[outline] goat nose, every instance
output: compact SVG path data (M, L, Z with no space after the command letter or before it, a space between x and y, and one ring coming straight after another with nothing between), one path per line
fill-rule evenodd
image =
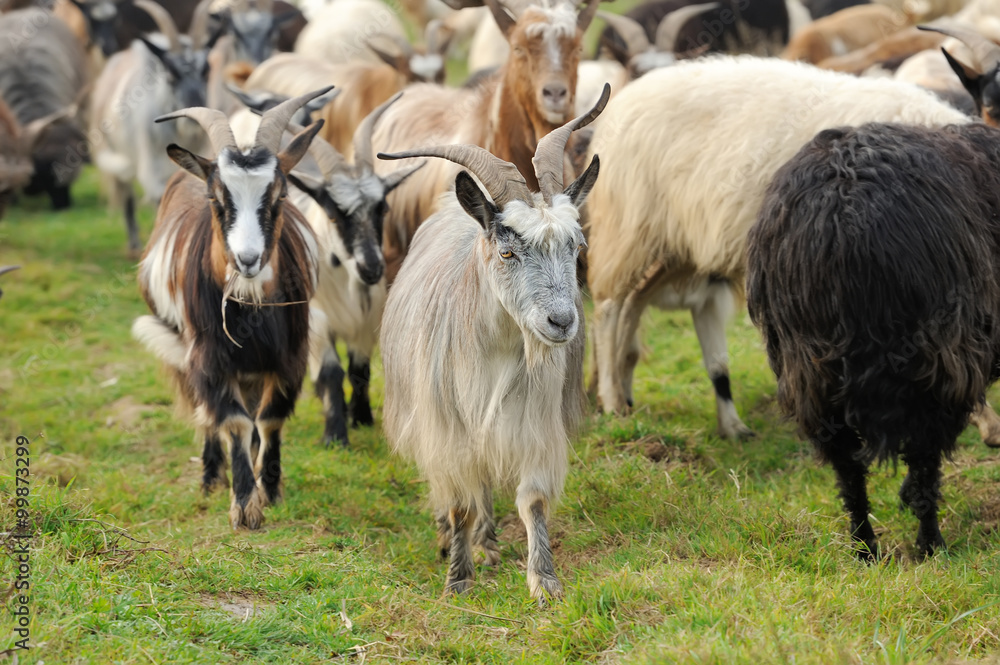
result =
M571 310L567 310L562 312L557 312L549 314L548 321L552 326L562 330L568 329L574 321L574 312Z
M238 253L237 257L242 266L250 268L255 265L260 257L259 253L252 251Z
M553 102L561 102L565 100L568 94L568 89L566 85L562 83L552 83L544 85L543 89L543 97Z

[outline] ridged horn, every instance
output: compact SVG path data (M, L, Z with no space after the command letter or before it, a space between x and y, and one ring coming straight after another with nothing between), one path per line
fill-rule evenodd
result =
M196 7L192 15L191 23L189 27L188 34L191 39L194 50L201 50L207 43L210 37L209 30L210 22L211 18L210 11L212 0L202 0Z
M678 9L666 15L658 25L655 35L655 46L657 50L662 52L673 53L681 30L688 21L694 17L705 12L713 10L721 6L719 2L713 2L686 6Z
M485 4L490 10L499 28L504 35L508 36L516 23L516 19L509 14L500 0L485 0Z
M255 145L263 147L276 154L279 153L281 138L292 116L305 104L315 98L332 90L332 85L288 100L262 114L260 123L255 139Z
M369 170L373 171L373 152L372 141L375 125L387 109L402 96L403 92L399 92L367 115L355 131L353 138L353 161L356 166L363 166Z
M533 197L523 177L514 165L499 158L479 146L464 144L429 147L389 154L379 152L378 159L391 160L418 157L439 157L462 165L478 178L497 205L502 209L511 201L518 200L533 205Z
M532 162L542 195L546 203L551 204L553 196L564 192L563 173L565 147L572 132L588 125L600 115L606 106L610 97L611 87L606 83L599 99L591 110L549 133L539 141Z
M157 3L150 0L135 0L134 5L144 10L154 21L157 24L159 32L163 34L167 39L170 52L180 52L181 46L179 32L173 19L164 7Z
M308 150L316 162L324 179L328 181L333 174L347 168L347 160L340 152L320 136L315 136ZM304 131L305 127L291 121L286 128L289 132L296 135Z
M155 119L157 123L185 117L193 120L199 124L209 137L216 157L226 148L236 148L236 142L227 117L224 113L218 110L201 107L191 107L160 116Z
M959 40L968 46L977 62L975 64L981 74L987 73L1000 63L1000 48L995 43L976 31L963 28L947 28L932 26L917 26L919 30L935 32L949 36Z
M615 30L625 43L628 57L630 58L647 51L651 45L643 28L637 21L628 17L598 10L597 15Z
M582 32L586 32L594 17L601 0L585 0L586 2L577 17L577 27Z

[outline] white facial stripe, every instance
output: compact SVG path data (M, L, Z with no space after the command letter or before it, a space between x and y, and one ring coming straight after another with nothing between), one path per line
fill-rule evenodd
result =
M436 54L416 54L410 57L410 67L411 71L422 79L431 82L444 67L444 62L441 56Z
M385 196L384 187L378 176L371 174L365 176L358 180L345 174L336 174L331 177L328 192L339 208L348 216L353 215L365 204L371 205L381 200Z
M265 240L257 213L263 203L263 199L276 174L277 161L273 156L260 166L252 169L243 169L233 164L225 151L220 156L218 162L220 177L231 198L234 209L235 219L227 234L226 241L228 247L234 256L238 257L242 254L253 254L262 255L265 248Z

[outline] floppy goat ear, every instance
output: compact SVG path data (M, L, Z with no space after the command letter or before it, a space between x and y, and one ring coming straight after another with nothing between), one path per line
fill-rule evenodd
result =
M299 172L297 173L288 173L286 177L290 183L308 195L322 205L321 198L325 197L325 185L323 181L304 173Z
M167 153L171 160L190 173L203 181L207 181L210 173L214 167L212 161L199 156L175 144L170 144L167 148Z
M599 172L600 164L598 155L594 154L591 163L583 174L570 184L564 192L571 200L574 206L578 208L582 205L590 191L596 182Z
M955 73L963 86L973 98L977 108L981 113L982 107L982 102L980 86L981 73L962 63L943 48L941 50L951 68Z
M473 178L467 171L460 171L456 177L456 196L463 209L485 229L489 229L495 218L500 212L496 205L486 197Z
M324 124L324 120L320 119L307 127L297 134L288 145L279 153L278 157L279 165L283 173L287 175L299 162L306 153L313 139Z

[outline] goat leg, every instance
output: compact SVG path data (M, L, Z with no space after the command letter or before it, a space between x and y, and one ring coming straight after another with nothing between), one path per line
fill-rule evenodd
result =
M454 506L449 510L449 520L452 531L452 537L450 549L450 562L446 580L445 593L459 594L468 591L472 587L475 574L475 567L472 554L471 539L473 529L476 519L476 511L474 507Z
M348 350L349 365L348 375L352 388L352 394L348 408L350 418L352 426L371 426L375 424L369 400L370 360L355 351Z
M525 526L528 541L527 580L531 596L538 601L539 606L545 606L550 598L562 598L563 588L555 574L554 565L547 527L548 500L536 491L525 491L519 488L516 502L519 514Z

